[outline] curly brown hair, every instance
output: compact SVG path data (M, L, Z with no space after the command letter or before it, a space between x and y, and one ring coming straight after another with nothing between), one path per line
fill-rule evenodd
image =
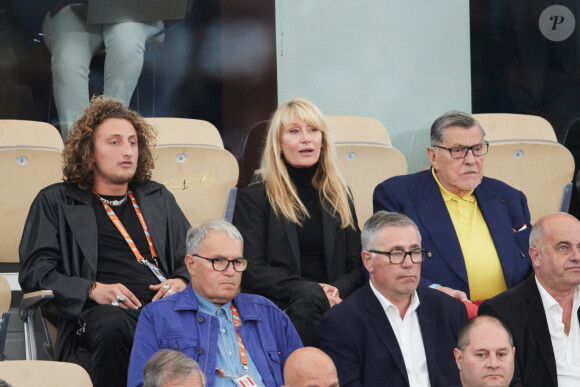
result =
M154 167L153 155L151 150L155 145L157 132L137 113L131 110L122 102L106 96L96 96L91 99L91 103L85 110L82 117L74 123L70 135L67 140L62 154L63 162L63 180L68 183L73 184L82 189L90 189L94 183L94 136L96 130L105 119L112 118L126 119L132 124L136 131L138 146L138 159L136 171L130 182L141 183L151 179L151 171Z

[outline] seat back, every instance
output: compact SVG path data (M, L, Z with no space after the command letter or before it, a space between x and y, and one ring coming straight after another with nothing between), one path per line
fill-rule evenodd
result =
M544 140L552 142L556 142L557 138L551 125L548 121L541 117L532 115L500 113L486 113L484 114L475 114L473 115L478 121L486 132L486 140L490 141L511 140Z
M370 143L386 145L392 145L388 132L381 122L373 118L353 116L326 116L327 123L333 139L336 143Z
M2 184L2 195L0 195L0 210L2 214L0 221L0 262L18 262L18 246L21 238L25 220L32 202L41 189L51 184L56 183L62 180L61 151L56 149L40 148L10 148L0 147L0 180Z
M11 289L9 284L7 280L1 275L0 276L0 314L9 310L11 301ZM0 355L1 357L1 353L0 351Z
M81 366L71 363L50 361L34 360L14 360L0 362L0 378L15 387L36 387L40 386L47 387L89 387L93 385L89 375Z
M403 175L407 173L407 163L403 154L395 148L389 146L370 144L361 144L337 143L336 145L338 156L338 166L350 189L353 195L359 225L361 229L365 222L373 213L372 195L375 187L384 180L397 175Z
M153 151L156 158L156 167L153 171L153 179L165 185L174 195L180 207L192 225L198 224L209 219L223 218L230 189L236 186L238 175L238 163L232 154L221 148L209 146L159 146Z
M21 120L0 120L0 147L42 147L51 148L63 150L63 142L59 132L54 126L44 122Z
M144 119L158 131L157 142L157 146L168 145L210 145L224 149L224 145L219 132L215 126L207 121L194 119L182 118L158 117L150 117Z
M255 172L259 167L266 139L269 121L261 121L251 128L246 134L243 142L241 155L239 161L240 176L238 182L237 187L241 189L249 185Z
M484 175L498 179L521 191L527 196L532 224L542 216L559 211L564 187L572 181L574 170L574 161L570 151L557 142L535 141L502 141L492 142L484 163Z

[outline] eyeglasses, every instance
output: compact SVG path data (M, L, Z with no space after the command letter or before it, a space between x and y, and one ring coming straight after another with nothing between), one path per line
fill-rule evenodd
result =
M224 271L228 269L230 262L232 265L234 270L238 272L243 272L247 267L248 263L246 259L241 258L237 258L232 260L227 260L229 259L223 257L213 258L209 258L201 256L197 254L193 254L194 256L210 261L214 270L217 271Z
M471 150L474 156L482 156L488 153L489 144L486 140L482 143L468 147L455 147L449 148L437 145L433 145L434 148L439 148L444 149L449 151L451 158L455 159L459 159L467 157L469 150Z
M402 263L405 259L408 254L411 259L412 263L420 263L424 261L424 259L432 256L432 253L425 249L421 248L417 248L407 251L400 249L394 249L388 252L375 250L368 250L369 252L388 256L390 263L394 264L398 264Z

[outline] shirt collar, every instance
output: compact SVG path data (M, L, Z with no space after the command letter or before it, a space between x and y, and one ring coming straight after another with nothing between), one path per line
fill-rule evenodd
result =
M198 294L193 290L195 296L197 300L200 310L205 313L212 316L218 316L217 311L222 308L228 320L233 321L233 318L231 308L231 301L227 303L220 307L208 300Z
M439 188L443 198L445 202L452 200L459 201L461 200L473 203L475 200L475 195L473 194L474 190L472 190L468 193L462 197L455 194L446 189L440 182L435 172L435 168L431 168L432 174Z
M542 301L543 306L546 311L556 306L561 309L562 309L558 303L542 285L538 280L537 276L534 276ZM573 298L573 314L577 313L578 308L580 303L580 285L576 287Z
M373 292L378 299L383 309L386 313L389 308L394 308L398 310L398 308L385 297L373 286L372 281L369 280L370 287ZM411 301L409 307L405 316L412 312L415 312L418 307L419 307L420 303L416 290L415 290L412 296Z

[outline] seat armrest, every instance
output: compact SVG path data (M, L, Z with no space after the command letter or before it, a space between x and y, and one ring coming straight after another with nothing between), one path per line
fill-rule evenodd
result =
M55 298L52 290L40 290L34 292L26 293L24 294L21 302L19 308L19 315L22 321L26 321L30 311L33 311L42 306L51 300Z

